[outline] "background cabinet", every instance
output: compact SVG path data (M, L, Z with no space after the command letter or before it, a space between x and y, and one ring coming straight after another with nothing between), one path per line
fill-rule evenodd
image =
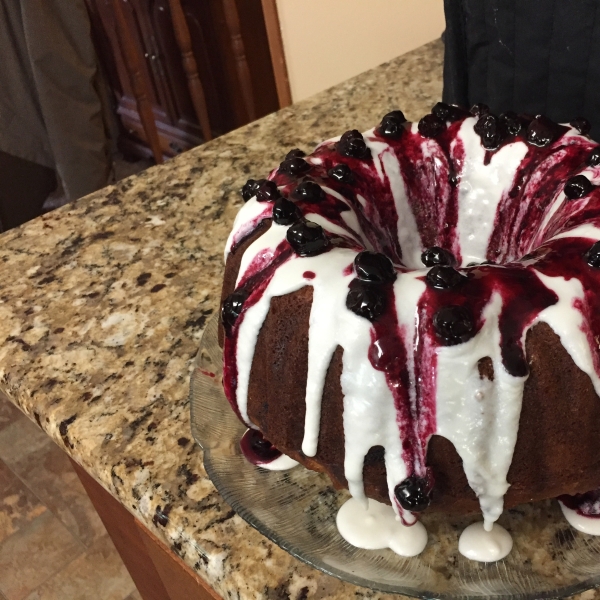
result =
M147 91L158 133L160 147L164 156L172 156L204 142L189 90L180 49L177 43L168 0L87 0L97 52L113 97L121 129L119 145L123 152L133 157L147 157L153 155L136 104L132 75L128 70L123 47L124 42L132 44L141 60L140 69ZM193 53L204 92L212 136L217 136L276 110L279 106L262 5L258 0L180 0L190 34ZM125 18L127 40L123 38L115 13L114 1L120 2Z

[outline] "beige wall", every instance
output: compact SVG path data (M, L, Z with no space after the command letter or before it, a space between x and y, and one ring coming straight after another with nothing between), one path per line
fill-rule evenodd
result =
M293 100L298 101L402 54L440 36L444 28L443 0L277 0L284 47Z

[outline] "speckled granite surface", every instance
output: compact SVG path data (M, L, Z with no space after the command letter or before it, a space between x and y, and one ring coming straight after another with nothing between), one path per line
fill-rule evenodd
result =
M0 388L80 464L226 598L277 600L367 598L387 597L340 582L300 563L245 524L220 498L203 470L201 450L191 441L187 395L190 366L207 319L217 308L223 268L222 249L241 200L238 190L249 176L264 176L294 146L309 150L319 141L351 128L368 129L386 112L399 106L411 120L423 115L441 96L442 44L436 41L294 106L263 119L129 179L2 235L0 250Z

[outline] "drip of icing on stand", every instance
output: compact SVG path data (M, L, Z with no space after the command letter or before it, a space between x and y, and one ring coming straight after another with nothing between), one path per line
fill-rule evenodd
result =
M364 549L376 549L389 548L401 556L411 557L420 554L424 549L427 543L427 533L425 528L419 521L411 526L405 526L397 516L391 506L383 504L372 499L368 499L368 505L352 498L345 502L338 512L336 522L339 532L346 541L356 547Z
M505 558L510 552L513 545L513 541L509 533L503 527L496 523L487 531L483 522L476 522L466 528L462 533L459 539L459 552L468 559L480 562L494 562Z

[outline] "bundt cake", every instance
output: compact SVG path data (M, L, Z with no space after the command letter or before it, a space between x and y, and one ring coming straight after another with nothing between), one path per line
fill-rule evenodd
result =
M224 352L224 390L235 412L254 431L246 449L254 449L263 465L282 453L311 469L327 473L336 486L348 488L352 496L392 504L407 526L424 510L463 514L481 509L488 530L506 506L564 495L572 499L600 487L600 293L600 147L588 137L589 124L584 118L560 125L540 115L493 114L482 104L467 110L438 102L431 113L411 125L398 110L385 115L378 126L362 134L354 130L320 144L310 155L294 148L267 179L249 180L242 191L244 201L227 244L220 334Z

